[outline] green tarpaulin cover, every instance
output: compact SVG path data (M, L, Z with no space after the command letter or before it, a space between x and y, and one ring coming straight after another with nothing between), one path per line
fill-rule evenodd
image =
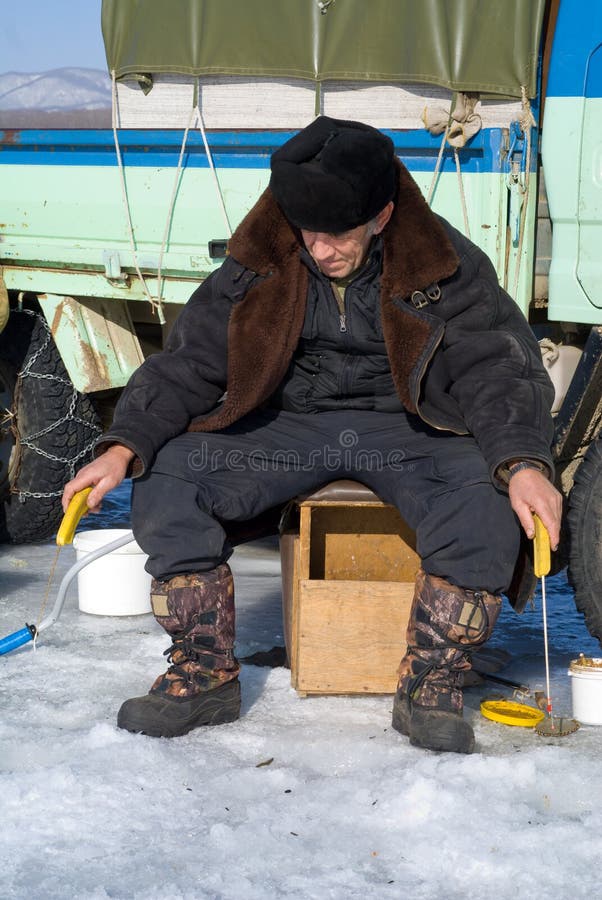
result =
M342 80L436 84L454 90L518 98L524 85L530 98L535 96L539 42L546 0L102 0L102 25L109 71L114 71L117 78L165 73L206 76L227 75L310 79L315 81Z

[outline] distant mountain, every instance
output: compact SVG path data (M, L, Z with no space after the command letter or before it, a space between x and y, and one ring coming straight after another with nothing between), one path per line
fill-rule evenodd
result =
M103 127L110 127L111 83L109 75L102 70L72 67L68 67L40 73L19 73L11 72L0 74L0 128Z
M106 108L111 106L111 84L109 74L100 70L70 67L42 73L18 73L12 72L0 74L0 110L13 110L36 109L45 111Z

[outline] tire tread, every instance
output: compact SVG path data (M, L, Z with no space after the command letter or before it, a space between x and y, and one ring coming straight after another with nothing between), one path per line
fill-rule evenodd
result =
M599 437L589 448L575 475L574 485L569 497L567 524L570 550L568 574L569 582L574 589L576 607L584 616L589 632L602 643L602 438Z
M46 344L48 332L40 316L13 311L6 328L0 337L0 366L4 381L12 384L16 428L19 437L28 437L58 422L67 413L73 394L73 387L53 339ZM70 464L51 459L26 446L21 446L18 452L16 477L10 487L5 487L0 510L0 542L27 543L45 540L55 534L62 515L60 496L20 498L15 489L26 492L53 493L60 491L70 476ZM78 393L72 418L61 423L35 441L42 450L61 459L74 459L85 447L99 422L90 397ZM53 378L23 377L17 387L18 374L41 349L33 365L33 372L47 374ZM78 467L86 462L89 456L79 459Z

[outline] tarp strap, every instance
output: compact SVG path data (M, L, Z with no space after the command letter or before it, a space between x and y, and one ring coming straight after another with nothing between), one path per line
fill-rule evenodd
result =
M195 110L195 125L198 125L200 131L202 136L206 155L212 174L217 196L224 220L228 238L232 236L232 230L226 208L214 163L207 139L201 108L201 88L199 79L197 76L195 90L196 97Z
M162 267L164 255L166 249L172 222L174 209L180 181L183 164L183 159L189 132L195 121L196 111L193 106L190 112L187 124L184 131L170 202L158 258L157 271L157 283L158 301L162 304L162 294L163 290L162 275Z
M464 222L465 235L470 239L471 237L469 220L466 201L466 197L463 182L458 147L453 147L457 175Z
M232 232L217 175L208 143L200 106L201 89L198 77L194 85L193 104L184 132L167 216L160 250L157 271L158 290L159 302L161 302L162 290L162 284L161 273L164 254L167 244L182 171L184 154L190 130L198 126L202 134L205 150L215 185L219 203L225 222L228 238Z
M193 103L184 131L170 200L158 258L157 271L157 297L153 298L139 265L130 206L128 198L123 161L120 149L117 130L118 126L118 102L115 70L111 72L112 84L112 125L116 155L119 169L123 204L125 211L129 242L135 269L147 299L153 310L157 312L160 324L165 324L162 296L163 289L162 266L173 218L173 214L183 167L183 160L189 133L192 128L198 127L202 135L205 151L213 179L219 204L223 215L228 238L232 235L232 231L212 156L208 143L200 103L200 86L198 77L195 83Z
M519 124L525 136L526 152L526 161L523 200L520 211L519 234L513 284L512 297L517 298L518 285L522 259L522 251L524 242L525 226L528 212L531 154L531 129L537 125L533 115L525 86L521 86L522 97L521 102L521 112L518 119Z
M429 206L431 205L432 200L435 188L437 182L441 167L443 154L447 140L448 128L446 127L441 141L437 160L426 199Z
M165 320L160 297L153 298L139 266L130 207L127 192L123 162L117 132L117 94L115 69L111 70L112 89L112 126L115 149L118 165L124 210L125 211L129 242L135 269L147 299L153 309L158 315L159 322L165 325Z

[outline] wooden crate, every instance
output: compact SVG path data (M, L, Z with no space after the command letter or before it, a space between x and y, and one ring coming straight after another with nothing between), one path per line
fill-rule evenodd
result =
M415 551L415 536L395 508L377 501L309 501L299 504L300 522L293 546L292 602L285 602L285 629L289 635L289 655L293 687L302 695L323 694L394 693L397 682L397 667L405 651L405 635L414 589L414 577L421 563Z

